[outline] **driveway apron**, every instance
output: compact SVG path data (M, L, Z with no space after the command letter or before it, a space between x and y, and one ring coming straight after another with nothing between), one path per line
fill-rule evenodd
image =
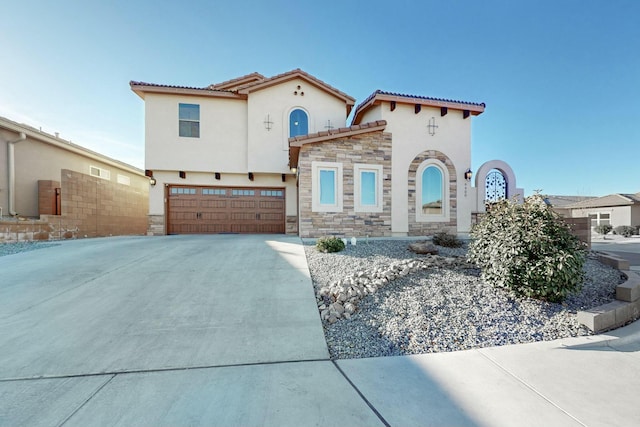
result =
M0 258L0 362L0 379L68 376L308 360L327 360L329 356L316 306L303 248L298 238L285 236L213 235L93 239L65 242L61 245Z

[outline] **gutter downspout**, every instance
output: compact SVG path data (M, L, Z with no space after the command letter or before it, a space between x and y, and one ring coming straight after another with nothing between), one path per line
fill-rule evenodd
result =
M26 139L26 136L24 132L20 132L18 139L11 141L7 141L7 150L8 172L8 192L9 214L13 216L17 215L14 208L15 208L15 150L14 145Z

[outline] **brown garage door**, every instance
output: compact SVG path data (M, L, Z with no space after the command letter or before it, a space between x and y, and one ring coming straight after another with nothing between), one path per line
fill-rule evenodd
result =
M168 190L168 234L249 233L285 233L285 190L281 188L246 188L224 187L170 186Z

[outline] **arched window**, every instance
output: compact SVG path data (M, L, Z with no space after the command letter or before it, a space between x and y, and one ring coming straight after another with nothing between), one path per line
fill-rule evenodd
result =
M442 215L444 207L443 202L443 175L440 169L436 165L431 165L426 167L422 173L421 182L421 203L422 215Z
M440 222L449 221L450 209L450 174L448 168L444 163L437 159L430 158L421 163L416 172L415 179L415 213L417 222Z
M289 126L290 130L289 137L293 137L301 135L308 135L308 117L305 111L301 109L295 109L290 113L289 120Z

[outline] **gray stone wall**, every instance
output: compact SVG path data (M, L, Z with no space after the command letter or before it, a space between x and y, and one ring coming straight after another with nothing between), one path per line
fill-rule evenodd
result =
M300 208L299 231L300 237L319 237L329 235L344 237L376 237L391 236L391 134L380 131L368 133L324 142L307 144L301 147L299 158L299 204ZM343 211L338 213L312 212L312 163L315 161L343 163ZM354 166L357 163L383 166L383 188L382 201L383 211L375 213L356 212L354 208Z

